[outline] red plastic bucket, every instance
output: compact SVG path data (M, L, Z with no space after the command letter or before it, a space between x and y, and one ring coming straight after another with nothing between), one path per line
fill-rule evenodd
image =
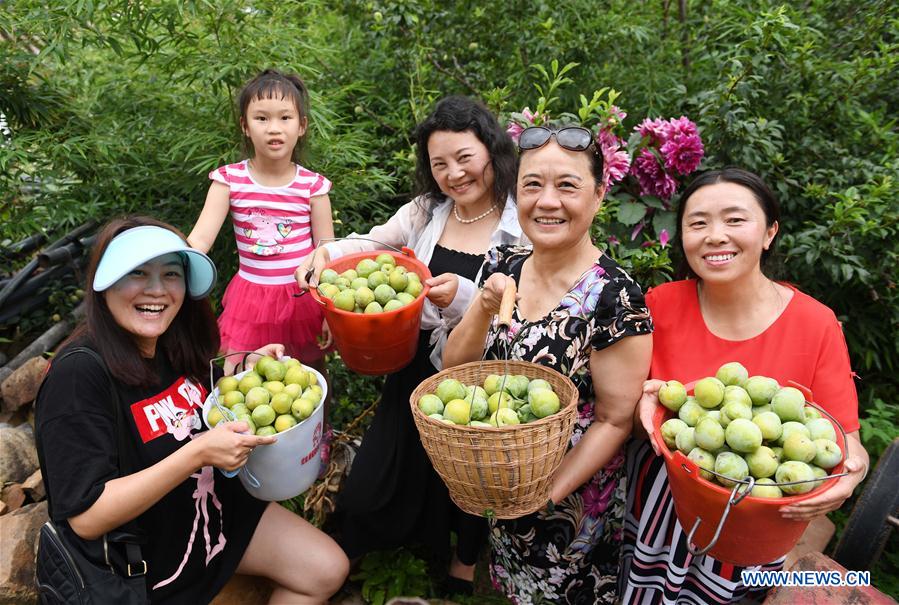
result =
M787 554L799 540L810 522L785 519L779 511L782 506L810 498L830 489L836 482L836 478L826 479L824 484L805 494L780 498L764 498L736 495L734 503L730 503L733 490L702 478L697 465L680 451L671 452L664 442L659 429L662 423L676 414L659 404L653 417L654 432L652 437L664 457L677 517L683 528L691 533L690 548L699 548L694 554L708 554L720 561L740 566L754 566L772 562ZM841 473L846 456L846 446L843 432L834 419L829 418L835 424L837 443L843 451L843 461L829 471L830 475ZM790 382L792 386L803 392L807 403L821 410L820 406L813 403L811 392L803 386ZM692 385L687 385L692 393Z
M360 314L337 309L331 300L322 296L313 288L308 291L324 308L324 313L332 334L335 345L347 367L360 374L379 375L395 372L407 365L414 357L418 344L422 310L429 287L424 282L432 276L428 267L416 259L413 250L404 247L401 252L382 250L357 253L341 257L325 266L339 273L356 267L360 260L386 253L394 257L398 266L403 266L419 275L424 289L414 301L396 310L374 314Z

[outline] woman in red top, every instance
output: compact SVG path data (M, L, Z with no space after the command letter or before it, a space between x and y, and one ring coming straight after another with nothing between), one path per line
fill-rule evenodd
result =
M644 430L652 432L651 418L662 381L673 379L686 383L711 375L725 362L740 361L752 375L771 376L783 385L791 380L809 387L816 401L839 421L847 433L847 475L823 494L780 509L785 518L807 520L839 508L867 472L869 459L859 439L857 401L847 349L838 320L830 309L790 285L771 280L761 271L778 234L779 205L762 179L744 170L729 168L700 175L684 190L677 214L686 280L665 284L649 291L646 298L656 328L650 374L638 409ZM628 502L620 586L623 603L729 603L741 600L749 590L740 581L742 569L707 556L693 557L687 550L686 532L676 519L663 459L654 453L648 441L634 441L628 451ZM782 558L760 568L775 570L783 565Z

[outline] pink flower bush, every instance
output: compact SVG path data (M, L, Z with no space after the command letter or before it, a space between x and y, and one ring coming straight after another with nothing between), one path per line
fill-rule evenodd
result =
M680 175L688 175L697 169L704 155L704 147L695 123L684 116L679 118L667 120L659 118L645 120L634 129L647 141L648 146L656 149L662 159L662 163L645 147L633 164L632 172L637 178L640 185L641 195L653 195L667 201L673 196L677 183L668 172L674 172Z

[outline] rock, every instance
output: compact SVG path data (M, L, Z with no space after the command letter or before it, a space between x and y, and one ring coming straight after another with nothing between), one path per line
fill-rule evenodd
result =
M26 495L21 485L22 484L11 484L4 488L0 494L0 499L8 506L9 512L14 512L22 507L26 499Z
M23 430L16 428L2 428L0 432L0 485L11 483L19 483L25 480L38 469L38 458L33 436L30 431Z
M38 602L34 584L35 564L35 544L40 527L47 521L47 502L32 504L0 517L0 534L3 538L3 548L0 548L0 605Z
M235 573L209 605L263 605L268 603L273 587L267 579L261 577L238 574Z
M0 515L5 515L8 511L8 507L4 501L0 500Z
M3 409L7 411L15 411L27 404L33 402L50 363L44 358L39 356L30 359L12 373L0 386L0 393L3 399Z
M771 589L764 601L764 605L828 605L838 603L861 605L895 605L896 601L885 595L872 586L860 586L856 587L846 586L805 586L801 587L791 586L784 586ZM833 560L819 552L811 552L798 559L789 571L837 571L845 577L846 569Z
M46 498L46 494L40 469L38 469L22 483L22 488L32 502L38 502Z

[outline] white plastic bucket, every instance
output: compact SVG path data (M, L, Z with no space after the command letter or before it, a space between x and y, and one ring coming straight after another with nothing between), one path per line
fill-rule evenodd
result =
M321 374L312 368L304 365L303 369L313 372L323 391L321 401L309 417L286 431L276 434L277 443L256 447L238 474L243 485L250 494L259 499L269 501L279 501L292 498L304 492L312 485L319 475L321 463L320 449L324 420L323 403L327 394L327 383ZM213 395L218 396L217 386L203 404L203 420L208 428L208 414L213 405ZM245 375L246 371L235 375L239 379Z

